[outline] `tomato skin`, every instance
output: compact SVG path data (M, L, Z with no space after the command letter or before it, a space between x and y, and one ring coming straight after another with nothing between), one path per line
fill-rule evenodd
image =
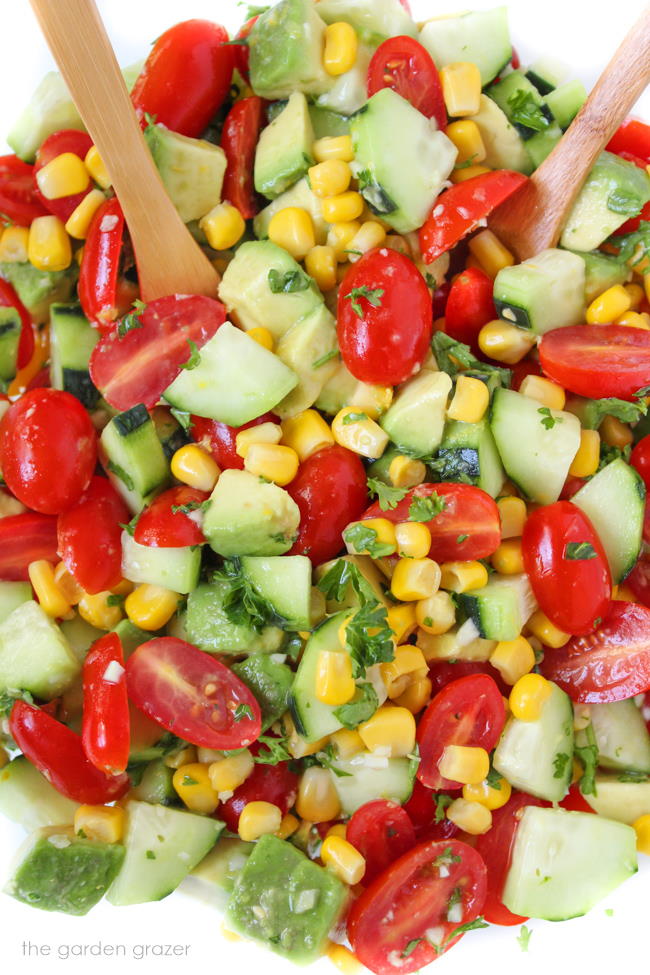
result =
M536 509L527 517L522 538L522 550L525 569L540 607L555 626L568 633L579 635L591 632L597 619L605 617L611 603L612 581L606 555L600 540L587 516L576 506L569 501L559 501ZM588 543L596 556L582 559L567 558L567 544Z
M220 469L244 469L244 459L236 451L236 436L242 430L267 422L278 423L279 419L275 414L266 413L239 427L232 427L218 421L192 415L191 420L191 433L194 440L211 451Z
M300 522L297 539L288 554L303 554L309 557L314 566L334 557L343 547L342 532L349 522L360 518L367 501L367 484L365 470L359 456L343 447L336 445L318 451L301 464L297 476L286 489L300 509Z
M573 637L563 648L547 652L541 666L543 675L556 683L575 701L581 703L596 703L623 700L650 689L650 609L638 604L615 600L601 625L589 635Z
M234 45L235 55L235 68L246 82L249 83L249 48L247 44ZM252 17L242 25L235 37L236 40L245 40L249 35L260 15L257 15Z
M128 703L122 644L117 633L107 633L92 645L83 665L83 695L82 746L87 757L94 766L108 775L114 775L125 771L129 760L130 731ZM107 668L111 668L115 672L106 678Z
M88 415L78 400L69 393L56 390L39 388L27 392L7 410L0 424L0 467L9 490L23 503L32 509L47 514L57 514L70 508L79 498L90 482L97 460L97 436Z
M453 931L461 924L466 924L480 915L485 900L487 884L486 868L481 858L473 848L455 839L420 843L379 875L352 905L347 921L347 933L354 953L364 965L377 975L391 975L416 971L453 946L463 936L453 937ZM457 923L446 921L450 897L456 888L460 889L462 909L461 921ZM439 928L444 947L436 949L425 938L426 930ZM421 939L413 951L404 958L405 949L416 939ZM435 863L436 858L444 858L444 877Z
M121 544L122 524L127 524L131 519L131 512L108 480L100 476L94 476L85 492L73 507L59 516L57 525L58 545L59 553L68 570L87 593L94 594L114 588L122 580L121 561L122 551Z
M420 245L424 262L430 264L478 226L478 222L488 216L493 210L527 182L527 177L517 172L506 170L497 170L473 177L446 190L436 199L432 213L419 231Z
M430 702L420 720L417 731L417 738L420 748L420 761L417 773L418 780L427 787L436 791L462 788L462 783L447 779L439 772L438 766L446 747L452 744L483 748L489 752L496 746L505 723L505 710L501 694L495 682L488 675L480 674L463 677L446 685Z
M203 747L227 750L248 746L260 736L261 714L259 704L251 692L227 666L191 644L177 638L162 637L150 640L140 645L127 661L126 675L129 700L149 718L190 743ZM250 712L237 721L234 714L238 706L247 707Z
M192 19L175 24L157 39L133 88L131 95L138 116L142 119L148 114L155 117L157 122L178 133L192 137L199 137L222 104L229 90L235 59L233 47L227 45L228 32L221 26L206 20Z
M24 367L30 360L34 352L34 337L30 315L11 284L3 279L0 279L0 307L13 307L18 311L21 321L21 332L19 344L17 362L19 369Z
M394 36L383 42L374 53L369 65L367 87L369 98L383 88L389 87L411 103L414 107L428 118L434 118L440 131L445 131L447 124L447 116L439 73L429 52L414 38L407 36Z
M630 456L630 463L637 471L642 478L648 492L650 492L650 435L647 435L638 442L633 449Z
M409 816L398 803L383 798L366 803L354 813L347 825L346 838L366 859L366 869L363 880L364 885L369 884L392 863L415 846L416 842L415 830Z
M589 398L614 397L634 401L634 393L647 384L647 379L650 374L650 335L643 330L616 325L577 325L550 331L543 335L539 347L540 362L545 373L553 380L572 392Z
M584 798L580 789L579 783L575 782L570 787L569 791L565 797L559 804L561 807L571 811L594 813L594 810Z
M34 168L34 180L35 194L47 211L66 222L78 205L93 188L93 183L91 179L87 188L82 192L51 200L47 199L41 192L36 181L36 174L54 158L63 153L73 153L83 160L93 143L91 137L87 133L72 129L66 129L54 133L44 140L37 153Z
M258 199L254 189L253 170L256 148L263 120L264 110L262 99L257 96L250 96L235 103L228 114L224 123L221 139L221 146L226 155L227 165L221 197L237 207L244 219L249 219L255 216L259 211ZM248 48L244 46L238 49L248 52Z
M445 311L445 332L454 339L470 346L475 355L482 355L478 345L478 334L484 325L497 317L493 297L494 284L491 278L479 268L469 267L457 276L451 285Z
M81 738L43 710L18 699L13 705L9 721L10 733L16 744L30 762L45 776L58 792L76 802L93 805L111 802L118 799L128 791L130 780L126 773L109 777L90 763L83 750Z
M413 824L418 842L433 839L438 840L458 835L459 828L442 814L442 818L438 817L438 822L436 822L437 798L439 794L426 787L416 778L413 784L413 790L409 799L402 807Z
M468 661L458 660L454 663L443 660L431 660L429 664L429 670L428 675L431 680L434 694L451 682L459 678L475 674L486 674L494 680L503 696L508 697L511 687L504 682L500 672L487 661Z
M627 153L638 157L643 160L646 164L650 163L650 125L636 118L627 118L616 131L605 148L610 152L621 155Z
M650 558L646 555L642 555L637 562L631 573L625 580L625 584L631 591L637 600L645 606L650 608Z
M135 527L134 538L137 543L152 547L180 547L204 544L205 538L198 523L186 514L180 511L173 512L172 508L187 505L199 506L210 497L208 493L183 485L169 489L156 497L143 511L139 517Z
M78 288L79 299L85 315L103 334L114 327L118 309L117 293L120 263L125 231L125 223L123 213L117 197L112 197L100 205L91 222L85 242L80 268Z
M18 225L28 227L36 217L47 215L48 211L41 202L34 186L34 167L12 154L0 156L0 212L8 217L10 221Z
M471 485L442 482L438 483L424 483L409 491L393 510L382 511L378 502L373 503L363 514L363 520L380 517L387 519L395 524L408 520L410 504L414 498L428 497L435 493L445 500L445 509L426 524L433 536L429 557L437 561L468 560L486 558L496 550L501 540L501 529L498 509L493 499L482 490ZM468 534L464 541L458 542L458 536Z
M337 310L337 332L343 361L354 377L366 383L389 386L403 382L414 374L426 357L432 333L432 299L423 277L409 258L389 248L377 248L365 254L347 271L339 290ZM359 288L377 289L384 293L376 298L381 303L375 308L365 296L357 298L363 314L360 318L353 308L350 293Z
M26 512L0 519L0 580L13 581L25 581L29 580L28 569L30 562L42 559L52 562L57 561L57 539L56 518L34 512Z
M250 776L234 792L231 798L220 804L217 815L226 823L227 829L236 833L238 829L239 817L245 805L252 801L265 801L279 807L284 816L295 802L299 780L298 776L289 770L287 763L280 763L274 766L256 763Z

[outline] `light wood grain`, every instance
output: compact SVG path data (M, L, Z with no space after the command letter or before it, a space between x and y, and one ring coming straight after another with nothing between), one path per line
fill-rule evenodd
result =
M135 251L142 297L145 301L176 293L215 296L219 278L217 273L185 227L165 190L147 147L113 51L97 9L93 0L30 0L50 49L68 86L82 118L106 166L123 209Z
M650 81L650 7L648 7L626 36L596 84L584 105L561 140L527 183L510 199L496 209L489 219L489 227L522 261L545 249L556 245L566 219L586 177L598 156Z

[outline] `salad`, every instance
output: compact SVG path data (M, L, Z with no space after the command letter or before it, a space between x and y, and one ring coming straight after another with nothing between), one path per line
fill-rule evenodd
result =
M161 34L144 63L123 70L144 136L171 200L221 276L217 295L142 299L129 231L103 161L57 73L47 74L8 137L15 154L0 157L0 812L29 832L9 871L5 893L42 910L84 915L104 897L117 907L162 899L186 881L220 896L228 929L300 964L326 954L346 973L357 961L378 975L413 972L434 961L475 928L582 916L637 870L637 853L650 854L650 534L646 503L650 471L650 125L628 118L594 164L556 246L520 263L489 228L490 213L513 196L556 145L586 99L586 89L551 58L520 65L503 7L414 23L405 0L283 0L253 13L233 39L217 24L189 19Z

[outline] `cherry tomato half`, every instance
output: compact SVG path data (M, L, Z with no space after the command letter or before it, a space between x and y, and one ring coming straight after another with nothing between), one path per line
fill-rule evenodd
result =
M54 133L44 140L37 153L34 168L34 178L35 194L47 211L58 217L65 222L83 199L93 189L93 183L90 179L86 189L79 193L53 199L47 199L41 192L36 181L36 175L46 165L55 158L64 153L71 153L83 160L93 144L92 139L87 133L72 129L65 129Z
M631 590L637 600L645 606L650 608L650 558L647 554L640 557L632 571L625 581L625 585ZM0 520L0 528L4 522Z
M540 607L555 626L567 633L579 635L591 632L598 618L603 619L610 606L612 587L611 574L603 546L587 516L575 505L568 501L559 502L538 508L530 514L525 523L522 539L522 547L524 566Z
M410 259L392 249L378 248L367 253L348 269L339 290L337 312L337 331L342 358L350 372L358 379L366 383L389 386L403 382L414 374L426 357L432 333L432 299L423 277Z
M59 553L68 570L86 592L94 594L115 588L122 579L121 562L122 550L121 543L122 525L130 521L131 513L110 482L104 477L94 476L85 492L73 507L59 516L57 528Z
M454 279L449 292L445 310L445 332L454 339L470 346L475 355L482 355L478 345L478 334L483 326L497 317L493 297L494 284L491 278L479 268L470 267L466 269Z
M191 644L177 638L160 637L141 644L127 661L127 687L130 700L145 714L163 727L189 742L202 747L226 750L246 747L259 737L261 726L261 714L259 704L251 692L227 666Z
M417 738L420 748L420 761L417 772L417 779L432 790L461 789L462 783L447 779L440 772L438 766L448 745L459 745L484 748L488 753L496 746L505 722L505 710L501 694L495 682L488 675L471 675L451 682L431 700L418 725Z
M539 351L542 368L549 377L573 393L590 398L614 397L633 401L635 392L646 385L650 374L650 333L639 329L616 325L577 325L551 331L542 336Z
M135 526L134 539L139 544L154 547L167 547L172 548L203 544L205 540L196 512L200 516L201 504L210 497L208 493L183 485L173 487L159 495L141 513Z
M125 771L129 760L130 731L128 702L122 644L117 633L108 633L93 644L85 659L83 667L83 701L82 744L85 754L94 766L110 776Z
M650 164L650 125L636 118L628 118L623 122L605 148L610 152L621 155L626 154L631 154L643 160L646 164Z
M512 687L504 682L500 672L487 661L473 661L457 660L452 662L447 660L430 660L428 675L432 683L434 694L453 681L466 676L477 674L486 674L494 680L503 696L507 698Z
M640 440L633 449L630 456L630 464L635 468L642 478L645 484L647 490L650 494L650 434Z
M374 881L353 904L348 918L347 931L353 951L362 964L378 975L407 974L423 967L456 943L462 935L454 936L455 929L479 917L485 900L487 883L485 865L474 849L463 842L452 839L421 843L404 855ZM459 922L447 920L451 904L457 904ZM434 929L439 947L435 948L426 936Z
M228 829L236 833L238 829L239 818L244 806L253 801L265 801L279 808L284 816L294 804L296 798L299 779L297 775L290 771L286 762L275 765L255 764L253 771L243 784L236 789L230 799L220 804L217 815L225 822Z
M79 299L85 316L103 333L113 329L118 315L118 282L125 230L125 222L120 203L115 196L101 204L91 221L84 246L80 270L78 288Z
M369 64L367 87L369 97L384 88L391 88L408 101L419 111L428 118L434 118L439 129L445 131L447 123L447 116L439 73L431 56L424 46L411 36L394 36L383 42L376 50Z
M28 227L35 218L46 215L49 211L44 207L39 198L35 187L33 166L10 154L0 157L0 213L4 215L12 222L21 226Z
M235 103L229 112L224 123L221 138L221 146L227 157L227 168L224 178L221 197L234 205L245 219L253 218L260 210L253 180L253 169L257 144L264 117L263 100L257 96L250 96ZM245 45L237 49L249 51Z
M97 436L88 415L78 400L67 392L39 388L27 392L7 410L0 424L0 467L9 490L28 507L46 514L57 514L70 508L79 498L90 482L97 460Z
M25 581L29 578L28 567L31 562L43 559L52 562L57 561L57 521L55 517L34 512L27 512L0 519L0 580L17 581Z
M404 804L403 808L414 826L418 842L432 839L439 840L458 835L459 829L454 822L446 818L444 801L440 804L439 797L444 794L435 792L426 787L416 778L413 784L413 791L408 801Z
M279 419L275 414L266 413L239 427L232 427L224 423L206 418L192 415L190 432L194 440L212 453L218 465L222 470L229 469L244 469L244 459L236 451L236 436L242 430L268 422L279 423Z
M363 880L364 885L368 885L392 863L415 846L416 836L414 827L408 815L400 805L388 799L379 799L366 803L354 813L347 825L346 838L366 859L366 869Z

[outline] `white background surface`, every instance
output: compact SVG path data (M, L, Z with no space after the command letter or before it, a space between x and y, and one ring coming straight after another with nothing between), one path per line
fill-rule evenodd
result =
M84 919L29 909L0 893L0 968L3 973L83 973L127 971L152 973L177 971L218 972L228 969L247 974L263 966L266 975L290 975L296 968L248 944L225 942L220 933L220 919L213 909L178 892L160 903L118 909L102 904ZM435 975L502 974L512 968L519 975L544 975L583 972L592 975L608 975L624 967L641 972L650 971L648 905L650 901L650 859L642 858L641 871L587 917L566 923L528 922L533 932L528 953L522 954L516 940L519 928L496 928L470 933L461 944L435 963ZM560 58L571 66L571 74L590 85L644 5L642 0L618 0L607 4L597 0L515 0L510 5L511 34L524 64L545 52ZM193 16L220 21L232 31L243 21L245 8L230 0L99 0L99 6L122 65L146 56L151 42L173 23ZM2 0L0 7L0 94L0 151L5 151L3 137L51 62L26 0ZM495 0L411 0L416 16L421 19L459 9L494 6ZM3 880L12 854L22 838L22 831L0 820L0 870ZM118 957L98 957L99 945L118 945ZM650 94L647 90L637 112L650 120ZM324 960L313 968L314 975L337 971ZM165 945L178 945L176 957L159 955ZM614 917L605 914L606 908L614 909ZM88 78L92 85L92 69L89 65Z

